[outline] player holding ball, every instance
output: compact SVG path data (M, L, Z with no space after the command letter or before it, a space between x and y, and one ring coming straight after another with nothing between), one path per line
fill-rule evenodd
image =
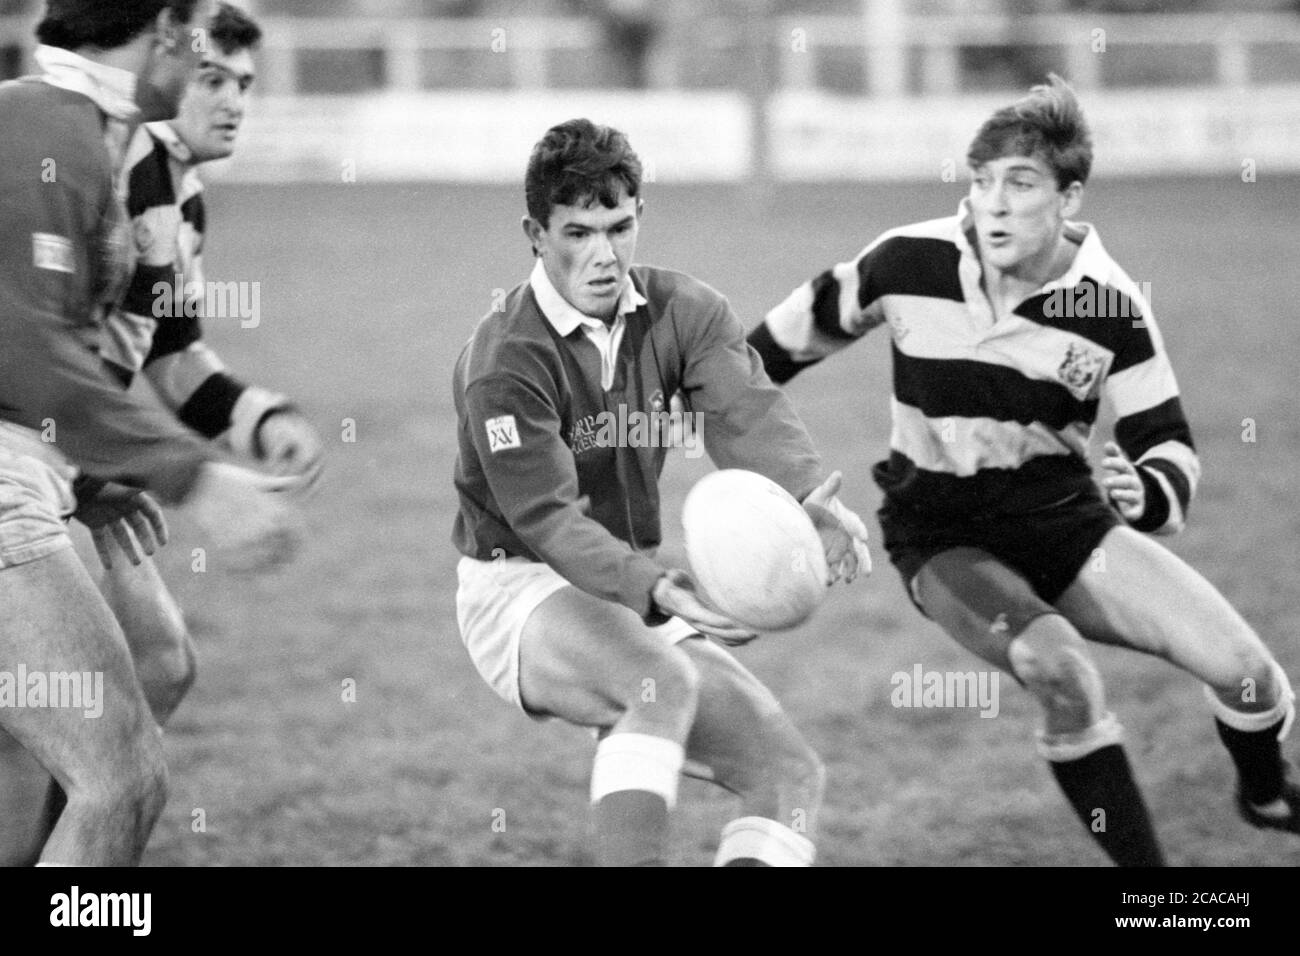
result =
M701 635L740 644L754 636L701 602L687 573L661 565L653 556L661 538L657 482L667 453L662 443L585 441L598 415L659 412L679 390L707 426L708 451L719 468L746 468L768 477L805 504L820 525L833 574L849 579L866 567L865 528L835 497L840 475L824 476L819 457L789 402L769 381L725 298L686 274L633 264L642 208L640 162L622 132L580 118L554 127L536 144L527 168L525 233L537 260L528 281L512 290L503 309L481 320L456 364L454 388L460 435L455 481L460 503L452 537L461 554L457 607L462 638L480 674L502 698L537 719L555 718L600 731L590 782L603 865L663 864L667 824L684 767L740 796L744 815L723 829L718 865L809 865L813 859L812 827L822 790L822 765L769 691L727 652Z

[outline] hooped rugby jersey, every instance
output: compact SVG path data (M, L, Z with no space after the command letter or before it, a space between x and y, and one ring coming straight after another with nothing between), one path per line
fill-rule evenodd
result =
M129 143L126 160L127 208L131 218L136 256L135 270L120 305L106 316L102 354L126 384L142 369L161 399L183 423L208 439L224 436L234 451L254 456L257 425L271 412L292 407L284 396L246 384L228 372L223 362L203 338L202 321L210 298L202 259L206 222L202 185L189 150L169 124L160 122L143 125Z
M1079 245L1071 268L996 322L984 289L966 200L956 215L887 231L851 261L835 265L797 289L748 336L774 381L781 383L884 323L892 334L893 379L891 457L875 466L874 476L890 502L939 518L1026 512L1061 500L1092 485L1087 451L1102 396L1108 397L1116 410L1116 441L1137 467L1146 492L1146 510L1133 527L1158 534L1180 530L1201 473L1177 384L1148 300L1103 248L1096 229L1085 223L1066 223L1066 236Z
M822 464L790 402L768 378L726 299L703 283L679 272L634 265L618 319L606 335L589 335L573 308L566 308L538 262L531 279L508 294L502 310L483 317L456 362L454 384L459 450L453 478L460 500L452 538L460 553L481 561L514 555L545 562L580 590L630 607L650 623L663 621L651 602L651 589L664 571L651 556L662 540L657 482L667 454L666 442L655 439L652 416L663 411L677 390L684 392L712 461L720 468L744 468L764 474L801 500L819 485Z

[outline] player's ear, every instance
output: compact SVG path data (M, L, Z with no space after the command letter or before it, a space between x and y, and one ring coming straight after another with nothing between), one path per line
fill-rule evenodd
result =
M1078 214L1082 206L1083 184L1076 179L1061 192L1061 214L1063 218L1072 218Z
M636 209L636 217L638 221L643 217L645 205L645 200L638 197Z
M183 37L184 25L179 21L173 8L165 5L158 13L155 20L154 29L158 44L169 52L175 51L179 47Z
M532 247L533 254L538 256L541 239L541 235L544 229L540 222L528 216L524 216L521 221L522 228Z

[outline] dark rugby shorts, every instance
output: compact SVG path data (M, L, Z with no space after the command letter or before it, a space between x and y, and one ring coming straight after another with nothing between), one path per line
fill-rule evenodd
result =
M887 500L878 512L885 547L915 605L912 581L926 563L941 552L958 547L981 548L1023 576L1038 596L1051 605L1065 592L1108 532L1124 522L1095 489L1025 513L979 515L967 518L936 518Z

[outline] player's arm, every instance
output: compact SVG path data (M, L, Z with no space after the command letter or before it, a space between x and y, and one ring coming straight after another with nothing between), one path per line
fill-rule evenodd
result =
M1176 378L1148 304L1137 302L1144 319L1131 323L1104 385L1116 412L1115 441L1105 447L1103 484L1112 503L1136 530L1159 534L1172 534L1182 529L1200 476L1200 464L1181 403Z
M53 434L57 448L92 477L150 489L167 502L185 498L209 454L197 440L158 408L125 391L109 377L98 354L86 343L82 318L92 307L90 246L101 210L62 175L57 182L43 183L30 170L40 170L39 160L0 147L0 221L5 223L5 235L0 238L0 370L0 414L13 422Z
M144 373L161 399L185 425L209 439L223 441L236 453L270 464L277 473L302 475L313 481L319 472L323 446L315 429L287 397L269 390L247 384L230 373L214 350L204 341L199 317L183 315L184 309L174 309L159 319L152 346L144 365ZM202 282L201 259L196 256L196 274L183 277L185 283Z
M665 611L682 614L686 598L676 578L660 583L668 571L649 557L634 550L585 513L579 498L579 482L571 451L560 435L561 422L553 399L535 383L515 374L501 373L471 382L465 392L466 421L487 483L507 523L524 544L574 586L594 596L629 607L650 624L664 623ZM655 591L677 605L661 607L654 601ZM696 614L692 620L710 623Z
M883 237L850 261L837 264L799 286L787 298L768 313L764 321L749 334L748 342L761 357L769 378L780 384L856 340L882 321L882 314L875 301L879 296L872 293L873 284L869 278Z
M836 497L840 482L839 472L825 479L820 457L787 395L771 382L757 353L746 341L744 328L724 298L720 297L705 321L691 323L685 334L685 360L682 385L701 421L702 436L711 458L721 468L744 468L767 476L804 503L826 542L828 562L836 577L850 578L870 570L865 524Z

